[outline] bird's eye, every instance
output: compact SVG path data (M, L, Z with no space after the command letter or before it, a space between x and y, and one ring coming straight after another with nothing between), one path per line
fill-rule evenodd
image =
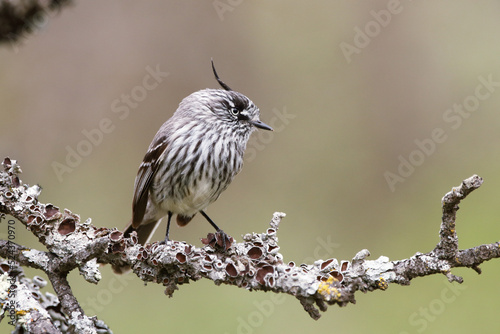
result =
M230 110L231 114L235 115L233 116L238 116L240 112L237 108L231 108Z

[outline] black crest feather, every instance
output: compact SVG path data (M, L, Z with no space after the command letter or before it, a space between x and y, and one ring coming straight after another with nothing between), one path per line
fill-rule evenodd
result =
M215 76L216 80L217 80L221 87L228 91L232 91L232 89L220 79L216 71L213 60L212 58L211 61L213 72Z

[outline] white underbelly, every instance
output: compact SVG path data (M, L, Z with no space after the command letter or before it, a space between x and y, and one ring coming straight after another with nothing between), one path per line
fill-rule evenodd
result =
M179 214L187 216L191 216L206 208L211 203L217 199L218 195L215 194L212 184L204 178L203 180L198 181L196 187L193 187L187 195L181 198L176 197L174 198L165 198L161 204L161 209L166 212L170 211L175 214Z

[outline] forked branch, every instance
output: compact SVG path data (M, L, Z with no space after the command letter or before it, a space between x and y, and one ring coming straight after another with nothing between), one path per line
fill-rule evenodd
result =
M15 160L5 158L0 176L0 212L14 217L29 229L49 251L47 252L27 248L7 240L0 241L0 256L6 259L0 266L0 301L4 308L14 305L14 317L18 326L53 325L56 334L61 328L61 324L74 331L85 327L91 332L106 332L108 328L94 317L90 318L85 315L73 294L66 277L70 271L77 268L87 282L96 283L101 279L99 264L128 264L142 281L165 285L165 294L171 297L180 286L188 282L206 279L212 280L216 285L227 284L254 291L262 290L294 295L313 319L318 319L321 311L326 311L328 305L336 304L342 306L355 302L355 292L360 291L386 290L391 283L408 285L413 278L440 273L446 275L449 281L463 282L462 278L452 274L451 269L457 267L469 267L480 273L479 264L500 256L499 242L487 244L459 251L455 223L458 205L469 193L481 186L483 180L477 175L469 177L442 198L443 215L440 230L440 241L434 249L427 253L418 253L407 259L391 261L384 255L375 260L366 260L370 253L365 249L357 253L351 261L339 261L335 259L319 259L311 264L284 263L279 248L277 235L280 223L286 214L278 212L274 214L269 227L264 233L250 233L243 236L243 242L234 242L226 252L218 244L220 240L212 235L207 238L207 245L200 247L177 241L172 241L165 245L157 242L145 245L138 244L135 234L126 239L119 230L93 226L90 219L82 222L79 216L66 209L62 211L52 204L43 204L38 201L40 187L24 185L18 176L21 171ZM45 313L39 297L37 309L23 299L26 294L8 294L9 285L1 282L18 282L17 288L29 291L41 289L24 276L18 264L42 270L47 274L57 294L55 301L61 310L58 321L50 312Z

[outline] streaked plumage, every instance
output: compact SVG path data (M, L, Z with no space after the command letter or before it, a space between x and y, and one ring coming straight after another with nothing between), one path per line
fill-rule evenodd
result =
M140 243L144 244L148 241L164 216L168 216L168 224L172 215L177 215L176 220L180 226L186 225L200 211L219 232L220 230L203 212L228 186L241 169L243 164L243 157L248 140L252 132L257 128L273 130L259 120L259 109L245 96L232 90L218 78L214 67L214 74L219 83L224 89L205 89L194 93L183 99L174 115L162 125L151 143L137 174L133 200L133 216L131 222L125 231L126 236L134 230L137 231ZM168 240L168 225L165 241Z

